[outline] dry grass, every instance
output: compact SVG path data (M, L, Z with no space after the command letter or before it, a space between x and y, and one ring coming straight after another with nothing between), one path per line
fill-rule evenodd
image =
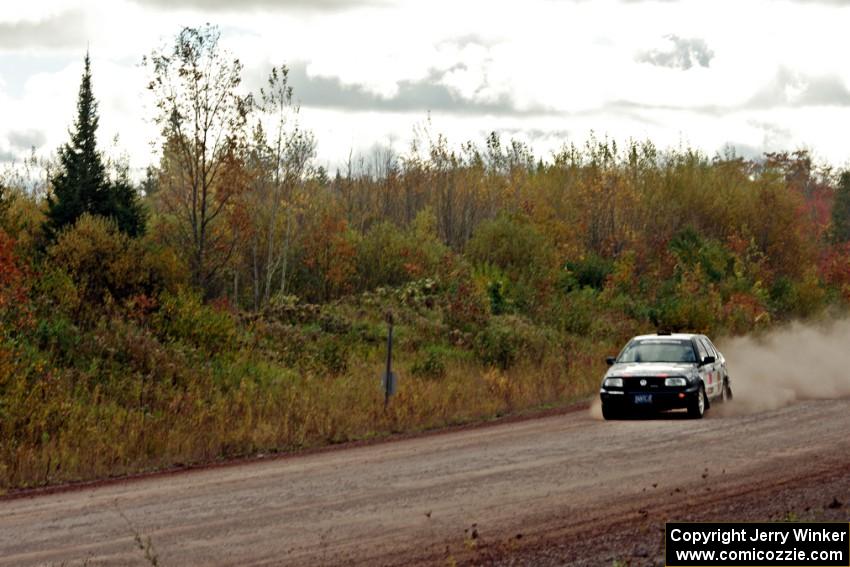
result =
M381 366L376 360L353 364L349 371L339 376L291 375L278 381L240 380L233 389L222 390L202 381L185 389L166 389L150 394L153 408L131 409L105 399L90 404L61 402L62 424L53 424L54 436L19 435L16 446L3 445L0 486L7 489L93 479L266 452L282 452L402 432L417 431L490 418L532 408L566 403L589 393L596 384L601 368L584 357L567 368L560 361L548 359L539 365L522 364L505 371L462 361L450 364L443 378L435 379L413 377L401 364L399 389L385 410L379 378ZM27 401L41 405L41 415L53 416L36 390Z

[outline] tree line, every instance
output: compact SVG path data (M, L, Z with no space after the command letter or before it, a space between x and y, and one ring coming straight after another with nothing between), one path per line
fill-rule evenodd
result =
M507 145L493 132L481 147L471 141L456 149L427 126L418 129L406 155L378 149L368 158L353 159L333 177L314 163L316 138L298 125L299 110L285 65L271 69L266 85L253 95L242 90L242 63L220 47L217 27L183 28L172 44L153 50L144 60L161 137L159 163L149 168L143 187L134 187L124 166L108 177L97 143L98 114L87 53L71 140L62 147L44 204L43 240L53 242L85 213L110 218L120 231L135 239L150 229L150 237L173 250L185 267L190 284L209 298L226 297L237 308L260 310L276 296L295 294L312 301L326 301L384 284L395 285L431 269L421 261L447 252L464 253L479 227L504 215L529 221L533 230L542 232L554 270L587 255L614 260L630 250L639 252L647 270L655 259L645 257L686 229L724 243L751 240L765 257L768 278L801 276L793 272L850 239L850 174L815 168L806 152L767 154L757 162L729 155L710 158L693 149L661 152L650 143L630 143L624 150L609 140L592 139L583 146L566 145L547 162L535 157L529 147L513 139ZM480 253L486 264L493 252ZM799 210L808 211L800 225Z

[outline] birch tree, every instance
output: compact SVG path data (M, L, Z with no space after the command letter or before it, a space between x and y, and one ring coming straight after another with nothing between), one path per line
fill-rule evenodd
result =
M160 169L161 177L158 204L176 227L171 234L178 250L186 256L193 284L209 293L212 280L228 261L234 249L236 238L225 219L228 208L242 189L234 172L239 167L244 139L244 130L251 109L252 97L240 93L242 63L219 47L220 32L216 26L185 28L177 35L173 46L155 50L142 61L152 74L147 88L153 93L155 104L154 119L160 128L163 140L163 157Z
M296 221L295 214L298 204L298 192L311 169L311 162L315 154L315 139L312 133L301 128L298 122L299 107L293 100L293 91L288 81L288 69L283 65L272 69L265 87L261 89L256 103L260 112L254 132L252 162L260 168L253 187L256 192L254 203L254 238L251 251L253 268L255 301L256 309L268 303L276 288L281 294L286 293ZM263 123L269 125L264 130Z

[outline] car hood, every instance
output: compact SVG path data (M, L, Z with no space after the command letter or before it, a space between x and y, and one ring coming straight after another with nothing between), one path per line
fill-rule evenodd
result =
M695 367L695 363L620 363L612 366L606 374L606 377L650 376L667 375L689 375Z

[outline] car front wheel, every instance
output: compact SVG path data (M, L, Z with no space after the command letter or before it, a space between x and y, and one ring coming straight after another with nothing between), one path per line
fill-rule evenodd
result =
M697 395L688 407L688 416L694 419L701 419L704 415L706 407L706 398L704 388L701 386L697 393Z

